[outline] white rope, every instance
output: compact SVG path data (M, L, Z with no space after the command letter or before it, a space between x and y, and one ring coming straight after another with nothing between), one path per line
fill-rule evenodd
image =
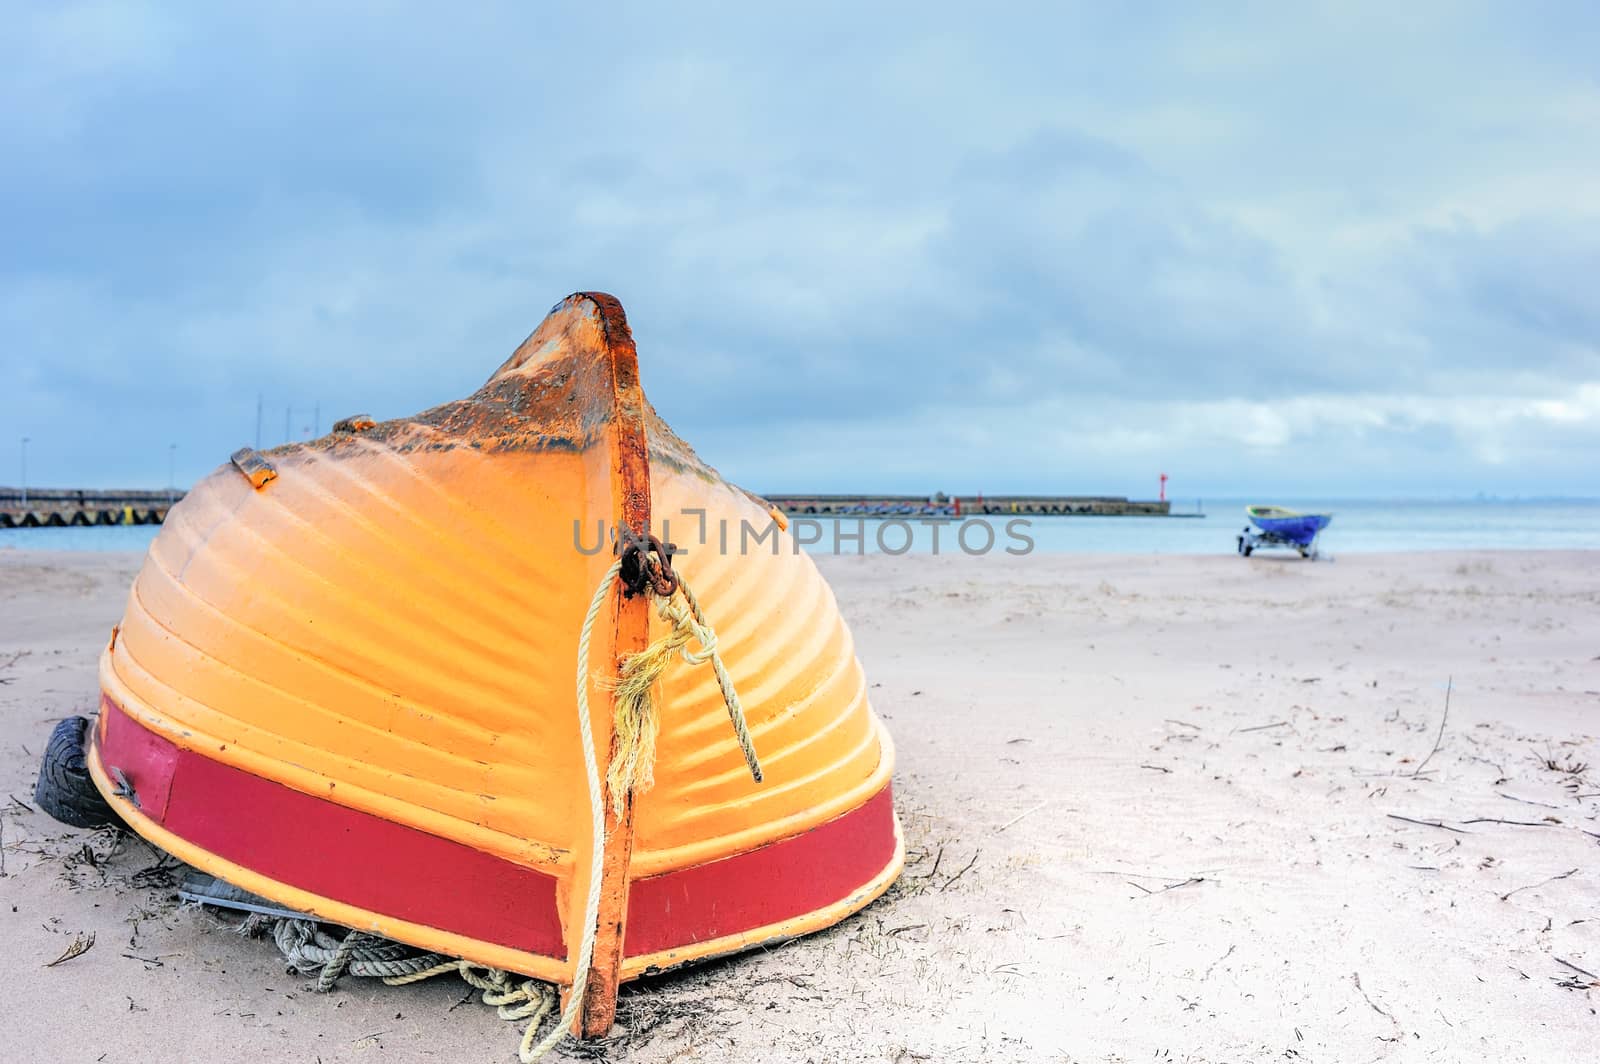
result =
M688 605L688 614L669 598L659 600L658 608L662 618L675 626L682 626L691 632L701 649L695 651L684 645L679 652L683 660L692 666L710 662L719 687L734 731L754 782L762 782L763 774L740 699L717 649L717 635L705 617L695 596L680 572L676 573L677 585Z
M605 840L604 802L591 725L589 658L593 628L623 565L620 558L607 569L595 591L580 632L576 678L577 713L591 813L592 846L589 884L585 907L584 928L568 1002L554 1028L535 1046L529 1047L544 1009L526 1029L518 1054L522 1064L531 1064L547 1053L565 1037L582 1010L595 946L602 882ZM699 652L682 647L682 658L691 664L711 662L737 737L755 781L763 777L741 704L716 648L718 639L704 616L693 593L679 575L678 582L692 616L686 617L676 610L673 620L691 627L700 646ZM662 603L662 615L668 618L668 602Z
M519 1049L521 1064L529 1064L543 1056L562 1040L581 1011L594 951L602 882L605 836L604 805L592 731L589 701L589 655L593 627L620 571L622 562L620 558L609 567L596 589L580 632L576 679L578 722L591 812L592 850L582 938L567 1004L555 1026L538 1044L530 1049L529 1045L537 1027L537 1020L529 1025Z

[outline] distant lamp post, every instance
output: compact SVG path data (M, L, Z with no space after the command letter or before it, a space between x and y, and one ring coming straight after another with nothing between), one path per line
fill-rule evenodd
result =
M175 459L176 443L171 443L168 448L169 454L168 499L169 507L173 504L175 492Z
M27 487L27 447L30 441L30 437L22 436L21 441L21 501L25 506L28 500Z

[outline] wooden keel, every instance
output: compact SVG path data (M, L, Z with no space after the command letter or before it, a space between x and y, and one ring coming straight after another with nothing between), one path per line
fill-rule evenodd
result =
M641 535L649 530L651 490L644 401L639 381L637 351L621 305L614 297L600 293L583 293L597 309L610 358L614 405L611 483L614 520ZM630 868L634 837L632 797L624 802L620 817L614 811L611 790L603 785L606 831L601 890L594 950L583 1003L573 1033L580 1037L602 1037L613 1026L623 958ZM615 618L613 674L620 676L621 659L647 647L650 599L647 594L628 596L619 582L614 596ZM603 777L616 741L612 721L615 694L608 692L599 702L605 715L604 734L610 735L599 769Z

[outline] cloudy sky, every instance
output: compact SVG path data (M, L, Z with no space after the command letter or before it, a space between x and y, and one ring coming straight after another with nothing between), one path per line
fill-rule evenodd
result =
M357 410L395 417L471 392L565 293L597 287L623 299L639 343L646 389L665 417L715 465L752 489L1030 490L1151 495L1163 470L1179 496L1600 494L1600 10L1589 4L1330 4L1120 5L622 5L606 20L595 5L258 5L120 3L0 3L0 482L15 482L24 434L32 484L162 486L172 443L181 484L254 439L258 394L265 400L264 445L297 435Z

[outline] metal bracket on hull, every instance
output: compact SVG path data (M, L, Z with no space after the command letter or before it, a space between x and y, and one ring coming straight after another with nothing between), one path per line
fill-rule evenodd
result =
M627 588L627 598L641 594L648 588L659 597L670 598L678 589L678 579L671 566L671 557L678 550L674 544L664 543L652 533L637 534L628 526L620 528L617 546L622 561L620 578Z
M375 427L377 423L370 414L357 414L337 421L333 424L331 431L336 434L350 434L364 432Z
M275 467L251 447L243 447L234 452L230 458L232 465L247 478L253 487L259 490L278 475Z

